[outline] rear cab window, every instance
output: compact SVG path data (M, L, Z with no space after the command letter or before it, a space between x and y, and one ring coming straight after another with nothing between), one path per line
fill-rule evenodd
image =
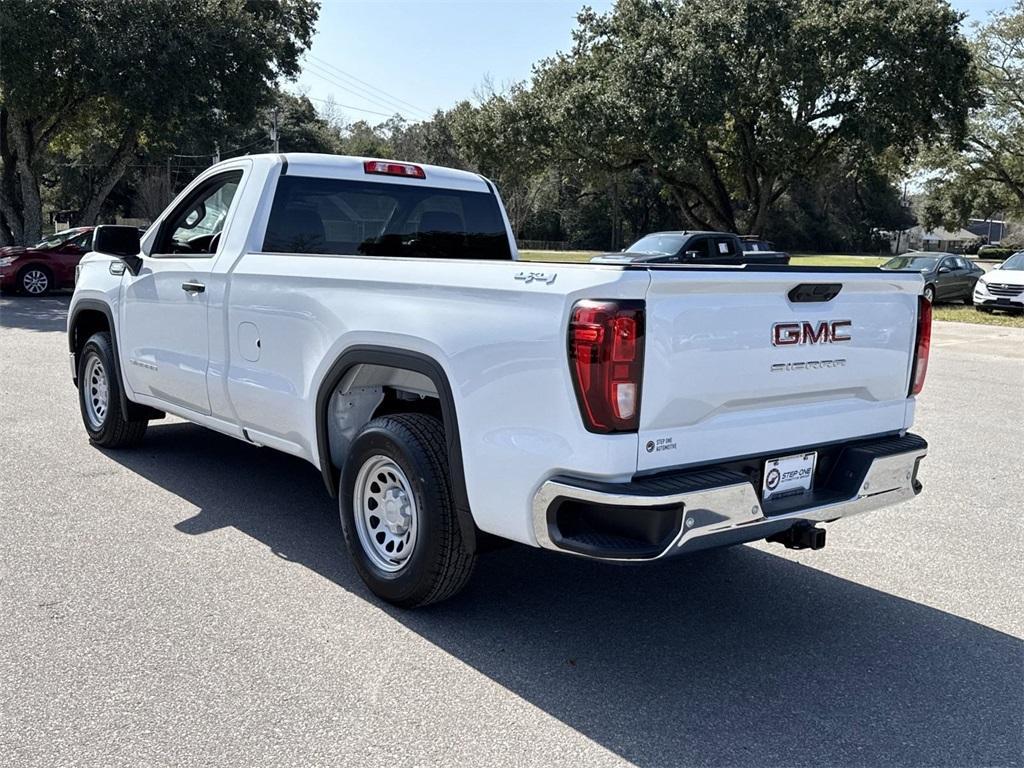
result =
M314 253L318 254L466 259L511 260L512 256L507 232L496 195L490 193L408 184L286 175L279 178L262 249L268 253Z
M715 256L738 256L736 245L736 240L730 237L717 237L714 241Z

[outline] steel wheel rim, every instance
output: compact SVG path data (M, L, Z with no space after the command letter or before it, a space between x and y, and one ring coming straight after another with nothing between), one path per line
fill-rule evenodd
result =
M108 411L109 399L109 386L105 368L102 361L96 356L92 354L87 361L83 381L86 415L91 426L95 429L102 428Z
M410 482L401 467L391 458L381 455L373 455L364 462L357 476L353 493L354 522L361 547L374 566L385 572L394 573L406 566L415 547L418 530L418 510Z
M45 292L48 286L48 277L42 270L34 269L26 272L22 279L22 285L25 291L30 294L37 295Z
M930 302L934 302L934 290L927 287L924 291L924 297Z

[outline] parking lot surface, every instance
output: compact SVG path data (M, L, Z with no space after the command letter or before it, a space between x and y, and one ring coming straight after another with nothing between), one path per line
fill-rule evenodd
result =
M1024 763L1024 596L1021 453L1024 442L1024 330L937 323L931 366L915 429L932 443L920 475L926 491L911 503L835 524L822 552L789 552L774 544L751 545L638 567L603 565L515 546L482 557L468 591L446 604L414 612L395 610L372 599L342 552L335 507L312 465L171 419L152 424L141 448L114 452L90 447L80 421L63 332L68 297L0 301L0 766L271 765L397 766L458 765L718 766L879 765L1008 766Z

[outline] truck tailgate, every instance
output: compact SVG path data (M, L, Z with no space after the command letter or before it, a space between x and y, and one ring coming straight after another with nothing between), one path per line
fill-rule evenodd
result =
M747 268L732 270L653 269L646 302L647 322L638 452L639 471L762 454L780 454L795 448L905 429L912 421L913 399L908 398L921 279L918 275L867 270L823 272ZM799 285L841 285L838 294L826 301L806 301L807 291L793 292Z

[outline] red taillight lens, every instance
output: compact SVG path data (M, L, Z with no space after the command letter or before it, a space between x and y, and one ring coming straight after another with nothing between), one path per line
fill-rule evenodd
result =
M370 174L390 175L421 179L425 179L425 173L422 167L413 164L382 161L364 161L364 172Z
M932 324L932 304L923 296L919 296L919 309L918 313L915 352L912 370L910 396L919 394L923 388L927 372L929 359Z
M589 431L604 433L634 431L638 430L643 366L644 305L642 301L588 301L574 304L569 326L569 358L575 391L585 426Z

